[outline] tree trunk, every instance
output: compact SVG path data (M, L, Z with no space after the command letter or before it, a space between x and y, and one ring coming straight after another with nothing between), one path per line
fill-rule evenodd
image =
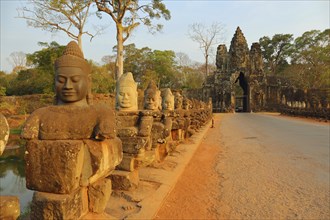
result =
M83 52L82 43L82 34L79 34L78 37L78 45L81 51Z
M118 80L121 76L123 73L123 29L121 25L122 24L117 24L117 50L116 67L116 80Z
M208 54L206 54L205 59L205 79L207 79L208 73Z

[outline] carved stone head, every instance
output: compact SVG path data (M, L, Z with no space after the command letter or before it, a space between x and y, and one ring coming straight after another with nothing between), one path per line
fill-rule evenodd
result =
M134 111L138 110L138 99L137 84L134 80L133 76L131 72L127 72L121 76L117 82L116 87L116 109L122 111Z
M174 110L174 96L169 88L167 88L163 91L162 98L162 109L165 110Z
M75 41L71 41L66 47L62 56L58 58L55 62L55 82L56 104L59 105L66 105L83 106L88 105L91 98L91 90L90 67L88 63L84 58L83 54L79 47Z
M182 109L183 99L183 97L179 91L176 91L174 94L174 105L175 109Z
M184 96L183 98L183 102L182 105L183 109L188 110L192 108L192 101L188 99L188 98Z
M160 91L157 87L154 81L150 81L147 88L144 93L144 108L148 110L161 110L161 98Z

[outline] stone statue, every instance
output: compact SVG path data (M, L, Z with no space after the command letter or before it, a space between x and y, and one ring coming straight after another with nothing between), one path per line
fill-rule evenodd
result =
M122 147L120 139L116 137L115 126L115 116L114 111L104 105L90 105L91 92L90 68L76 42L72 41L67 46L62 56L55 61L55 78L56 106L51 106L38 109L32 113L25 123L21 136L27 140L26 167L26 182L27 188L38 191L34 195L31 207L31 219L47 219L51 218L68 219L78 219L90 212L101 214L104 210L111 193L111 181L108 177L122 159Z
M183 98L182 106L184 110L190 110L192 107L192 101L185 96Z
M150 81L147 88L144 93L144 108L147 110L157 110L157 111L162 109L161 104L162 99L161 98L161 93L159 89L157 87L154 81Z
M134 80L133 76L131 72L130 72L123 74L117 82L116 87L116 109L120 111L134 111L138 110L138 101L137 84Z
M228 54L226 46L223 44L222 44L217 47L216 62L217 69L220 71L225 71L227 70Z
M181 95L180 91L175 91L174 94L174 108L177 109L182 109L183 100L183 96Z
M1 156L3 152L7 143L9 136L9 126L7 121L5 117L0 112L0 154Z
M165 110L174 110L174 96L169 88L167 88L163 91L162 98L162 109Z
M18 219L18 218L20 214L20 205L18 197L12 196L5 196L1 195L0 198L0 219ZM6 146L9 136L9 126L7 121L5 117L0 112L0 156L1 156Z

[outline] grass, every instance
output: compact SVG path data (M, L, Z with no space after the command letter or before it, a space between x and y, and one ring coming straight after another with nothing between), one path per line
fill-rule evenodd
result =
M22 129L18 128L14 129L10 129L10 134L21 134Z

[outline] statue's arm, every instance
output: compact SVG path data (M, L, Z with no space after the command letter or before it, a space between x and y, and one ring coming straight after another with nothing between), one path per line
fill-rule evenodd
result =
M40 115L37 113L39 112L34 112L29 116L24 125L21 134L21 138L30 140L31 139L38 139L39 134L40 122Z

